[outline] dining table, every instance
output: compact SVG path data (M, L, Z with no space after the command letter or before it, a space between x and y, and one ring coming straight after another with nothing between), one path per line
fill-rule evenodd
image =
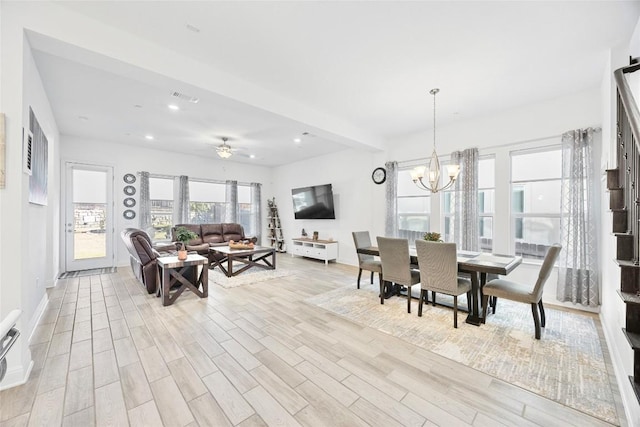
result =
M471 310L465 322L477 326L483 323L482 312L480 305L482 287L486 284L487 274L503 275L507 275L522 263L522 257L518 256L459 250L457 254L458 272L469 274L472 286L471 293ZM358 253L370 255L379 256L379 248L374 246L356 248ZM415 248L409 248L410 262L413 265L418 265L418 260Z

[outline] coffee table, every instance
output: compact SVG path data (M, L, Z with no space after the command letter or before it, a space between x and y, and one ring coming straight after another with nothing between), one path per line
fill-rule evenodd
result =
M157 292L157 296L161 296L163 305L166 306L173 304L183 291L188 288L202 299L208 297L208 269L207 267L208 259L196 254L189 254L186 260L179 260L176 256L158 257L157 262L161 280ZM182 285L172 293L170 291L172 285L179 281ZM192 271L193 277L193 282L184 276L188 271ZM200 273L198 276L198 266L203 265ZM202 285L202 292L197 288Z
M276 266L275 248L271 247L256 246L252 249L232 249L228 246L213 246L209 250L224 257L217 259L219 257L213 257L213 261L214 267L218 266L227 277L233 277L243 272L252 267L257 267L268 270L274 270ZM233 270L233 262L235 261L246 264L236 271ZM225 269L224 263L228 264Z

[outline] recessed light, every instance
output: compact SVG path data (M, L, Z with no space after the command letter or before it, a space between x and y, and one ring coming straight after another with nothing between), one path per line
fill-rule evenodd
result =
M256 156L254 154L250 154L249 157L249 158L254 159Z
M301 143L302 139L301 141L301 138L295 138L293 141L296 143Z
M169 104L168 107L170 110L176 111L180 110L180 107L174 104Z
M84 116L78 116L78 119L85 121L88 121L89 119L88 117Z
M145 135L145 139L149 140L153 140L155 138L151 135Z
M143 108L143 106L139 104L135 104L134 107L137 108Z

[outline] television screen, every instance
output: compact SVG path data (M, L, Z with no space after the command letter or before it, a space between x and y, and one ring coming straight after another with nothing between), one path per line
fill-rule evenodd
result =
M334 204L332 188L331 184L292 189L293 204L295 219L335 219Z

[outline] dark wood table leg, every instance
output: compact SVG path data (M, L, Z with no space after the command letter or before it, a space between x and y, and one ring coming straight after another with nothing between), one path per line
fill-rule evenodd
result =
M480 285L479 281L478 272L470 272L471 279L472 285L471 293L472 301L472 311L467 317L466 322L473 325L478 326L483 322L479 313L479 304L478 302Z
M170 296L170 285L171 281L170 276L170 268L163 268L162 291L162 300L163 306L171 305Z
M206 265L203 265L202 271L200 277L200 283L201 281L203 291L202 292L202 298L204 298L208 297L208 269Z
M230 254L228 257L228 262L227 275L228 277L232 277L233 275L233 258Z

